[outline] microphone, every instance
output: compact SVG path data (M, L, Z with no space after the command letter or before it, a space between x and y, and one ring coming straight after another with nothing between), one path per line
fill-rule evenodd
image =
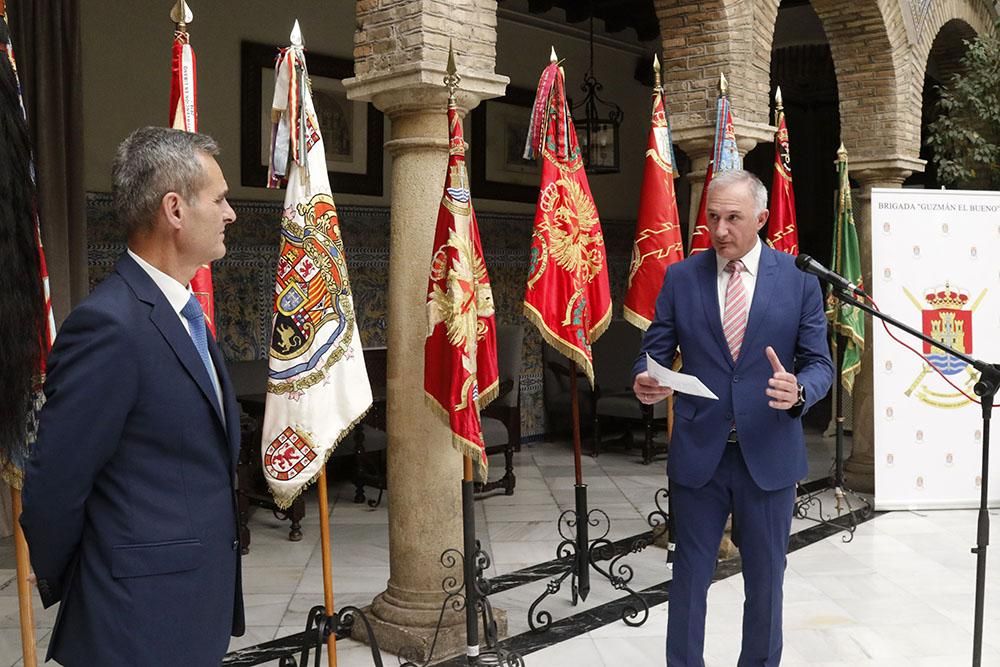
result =
M837 289L863 297L867 296L863 289L852 283L839 274L825 267L807 254L799 254L795 260L796 267L802 271L816 276L822 280L830 284Z

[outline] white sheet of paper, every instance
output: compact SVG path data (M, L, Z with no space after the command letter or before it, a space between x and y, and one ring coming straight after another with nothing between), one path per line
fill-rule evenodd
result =
M700 381L696 376L675 372L659 364L647 353L647 373L662 386L667 386L678 392L718 400L717 396Z

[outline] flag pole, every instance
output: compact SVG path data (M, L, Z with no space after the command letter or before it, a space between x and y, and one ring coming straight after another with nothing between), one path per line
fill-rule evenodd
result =
M12 511L13 517L16 570L23 662L24 667L37 667L37 655L31 586L28 578L30 571L30 564L28 546L22 529L19 522L22 508L21 491L11 485ZM3 0L0 0L0 13L2 13Z
M321 547L323 574L325 614L329 618L334 617L334 595L332 575L332 561L330 541L330 530L326 470L325 465L321 467L317 482ZM336 633L332 631L326 637L328 661L329 667L337 667L336 640Z
M579 375L581 370L593 384L593 362L589 345L605 331L611 318L610 289L608 284L606 252L600 234L599 219L579 153L579 146L565 92L565 76L554 49L539 79L524 156L541 160L541 180L532 240L532 259L524 301L524 315L537 326L544 340L570 361L568 369L575 478L575 507L561 512L556 527L561 540L556 550L559 567L542 593L528 608L528 624L533 632L547 630L553 623L552 613L539 607L546 598L558 592L563 582L569 578L573 605L587 598L591 589L591 567L618 590L629 593L620 617L629 626L641 625L649 616L647 602L628 586L632 570L618 561L642 546L620 550L607 539L612 527L609 516L599 508L589 509L581 462ZM557 229L549 214L563 201L575 200L579 215L570 220L569 230ZM590 258L585 268L562 268L568 253L557 247L569 235L574 251ZM557 303L562 294L573 294L569 303ZM606 567L599 561L610 561Z
M472 458L466 454L463 459L462 503L463 525L463 540L466 630L467 634L466 649L467 658L470 664L477 664L479 655L479 635L477 611L478 607L478 591L476 585L476 556L477 548L473 490L474 492L473 463Z

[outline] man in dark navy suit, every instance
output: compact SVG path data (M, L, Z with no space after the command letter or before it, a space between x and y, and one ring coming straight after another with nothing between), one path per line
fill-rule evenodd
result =
M142 128L121 143L113 166L112 187L117 217L127 233L128 248L113 272L65 320L50 356L38 440L27 465L22 520L43 605L61 604L46 657L72 667L217 667L232 636L242 634L244 623L234 483L239 440L239 413L222 358L188 284L199 267L225 255L225 230L236 218L227 201L227 185L216 159L218 145L208 136L163 128Z
M641 354L634 368L634 391L641 402L652 405L674 392L660 385L646 373L646 352L661 365L669 367L679 349L683 356L683 371L699 378L718 397L718 401L679 393L675 400L675 419L668 466L676 546L668 611L667 662L670 667L703 667L706 601L727 516L732 513L739 530L745 593L740 667L779 665L782 648L782 588L796 484L808 471L800 416L829 391L833 377L821 291L816 278L796 270L792 257L765 246L757 234L768 218L766 189L755 176L743 170L718 173L708 188L707 216L713 248L670 267L657 301L655 320L644 336Z

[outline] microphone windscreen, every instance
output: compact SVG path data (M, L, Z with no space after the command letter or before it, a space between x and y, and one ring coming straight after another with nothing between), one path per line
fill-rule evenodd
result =
M807 269L813 261L809 255L805 254L800 254L796 256L795 265L801 270L806 271Z

